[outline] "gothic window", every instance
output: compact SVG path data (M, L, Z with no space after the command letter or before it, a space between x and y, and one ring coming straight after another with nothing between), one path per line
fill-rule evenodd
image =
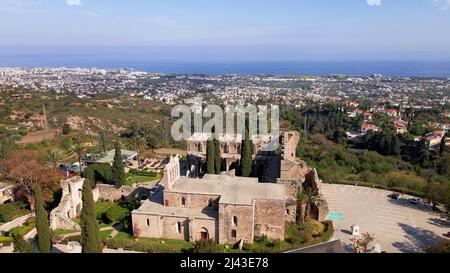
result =
M181 206L184 207L186 206L186 200L183 196L181 199Z

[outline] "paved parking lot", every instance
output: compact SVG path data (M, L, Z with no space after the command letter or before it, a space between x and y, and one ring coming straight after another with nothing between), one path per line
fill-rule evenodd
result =
M335 239L341 239L344 244L346 244L346 249L350 250L349 246L351 235L351 226L355 224L359 225L362 233L368 232L376 236L377 240L381 243L382 250L390 253L397 252L422 252L428 247L433 244L440 238L444 238L443 234L450 231L450 219L444 218L440 214L433 212L429 206L425 205L414 205L409 203L409 196L402 196L400 200L393 200L388 197L392 192L383 190L354 186L322 184L322 190L329 204L330 214L336 220L334 223L336 231L335 235Z

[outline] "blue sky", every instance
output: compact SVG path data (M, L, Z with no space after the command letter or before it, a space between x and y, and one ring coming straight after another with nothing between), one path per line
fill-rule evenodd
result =
M42 52L49 54L85 53L98 54L108 52L112 54L151 54L155 59L252 60L340 59L445 59L450 60L450 0L257 0L0 0L0 47L4 53L36 54Z

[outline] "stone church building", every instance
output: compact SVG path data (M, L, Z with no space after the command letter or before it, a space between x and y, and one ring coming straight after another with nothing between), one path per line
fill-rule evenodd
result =
M252 243L255 236L265 235L271 239L284 239L286 222L293 222L296 218L296 194L303 186L314 187L317 191L319 196L317 206L313 206L313 217L323 221L327 212L325 200L321 202L320 183L316 171L308 168L306 163L296 158L295 153L300 135L296 132L288 132L280 134L281 153L266 153L254 148L255 173L259 176L254 178L237 177L231 172L225 172L220 175L206 175L201 178L195 177L196 169L200 170L199 165L192 165L204 159L203 147L206 147L206 137L198 136L188 143L188 153L191 158L187 160L187 164L181 164L178 157L171 158L165 169L161 189L151 196L149 200L144 201L140 208L132 212L133 234L136 237L164 238L186 240L192 242L202 239L212 239L221 244L228 243L232 244L242 240L247 243ZM238 152L238 142L227 143L228 138L222 138L221 143L223 156L226 171L239 157ZM259 139L255 139L253 144L258 145Z

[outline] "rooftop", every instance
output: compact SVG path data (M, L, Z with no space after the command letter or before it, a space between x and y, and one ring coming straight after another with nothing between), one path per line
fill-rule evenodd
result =
M183 177L178 179L170 190L166 189L169 192L214 195L220 196L219 204L229 204L252 205L255 199L261 199L286 200L286 190L284 185L268 183L258 183L258 178L253 178L233 177L226 175L207 175L202 179L192 179Z
M93 155L88 155L82 159L82 160L86 162L101 163L109 163L113 162L115 153L115 150L111 150L107 152L108 153ZM137 156L137 152L129 150L125 150L121 149L123 160L126 161L133 157Z
M190 217L198 219L217 219L217 211L210 209L200 209L188 208L170 207L164 206L160 203L155 202L148 200L143 203L143 205L138 209L133 211L134 214L146 214L153 213L157 215L165 216L169 216Z

